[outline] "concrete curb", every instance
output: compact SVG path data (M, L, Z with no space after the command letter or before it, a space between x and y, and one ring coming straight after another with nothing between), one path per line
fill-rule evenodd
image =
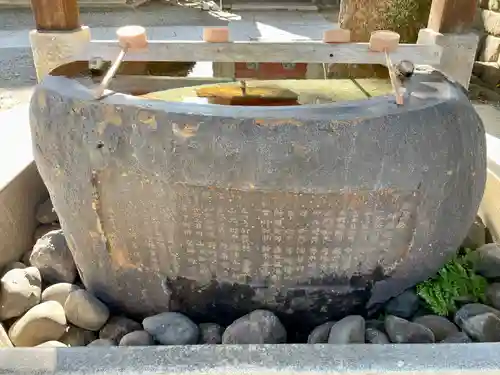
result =
M312 374L403 374L408 375L412 374L475 375L479 373L491 375L500 373L500 361L498 355L500 344L496 343L477 344L347 345L250 345L243 346L215 345L88 348L82 347L69 348L5 349L0 352L0 373L20 375L25 374L35 375L56 374L110 374L131 375L167 374L188 375L208 374L227 375L266 375L284 373L288 375Z
M49 195L38 173L33 157L29 121L28 105L26 104L0 113L2 132L0 139L0 232L0 267L17 260L33 246L33 235L36 225L34 214L38 203Z

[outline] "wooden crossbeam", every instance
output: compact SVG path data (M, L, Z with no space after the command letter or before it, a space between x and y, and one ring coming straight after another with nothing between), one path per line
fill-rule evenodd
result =
M259 62L324 63L375 64L386 64L385 53L370 51L368 43L353 43L331 44L320 41L298 41L288 42L256 41L240 41L224 43L209 43L202 41L179 41L158 40L149 42L147 50L126 54L124 61L201 61L224 62ZM441 47L434 45L399 44L398 49L390 53L392 61L408 60L417 65L432 65L440 63ZM86 50L80 56L75 56L76 60L89 60L93 58L101 58L108 61L113 61L119 53L121 49L117 41L100 40L91 42Z

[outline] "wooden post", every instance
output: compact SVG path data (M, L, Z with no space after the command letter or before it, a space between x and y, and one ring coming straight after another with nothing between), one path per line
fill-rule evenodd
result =
M79 29L81 26L79 16L79 8L77 0L31 0L31 6L34 16L37 31L71 31Z
M464 33L471 30L476 13L477 0L433 0L429 16L428 28L440 33Z

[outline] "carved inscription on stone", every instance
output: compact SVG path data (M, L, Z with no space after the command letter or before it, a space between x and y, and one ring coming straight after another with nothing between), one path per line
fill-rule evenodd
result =
M277 192L244 192L236 190L195 187L181 187L177 193L177 217L174 244L179 261L179 276L208 279L216 278L230 281L275 284L286 282L307 282L312 279L333 275L339 277L370 273L378 266L389 268L406 255L414 226L417 196L411 192L403 194L392 191L360 191L348 193L316 194L297 194Z

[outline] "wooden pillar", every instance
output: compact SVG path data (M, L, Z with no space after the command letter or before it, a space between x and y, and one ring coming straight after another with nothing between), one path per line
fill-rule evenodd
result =
M34 16L37 31L71 31L79 29L81 26L79 16L79 8L77 0L31 0L31 6Z
M433 0L429 16L428 24L428 28L436 32L445 33L464 33L470 31L472 27L476 13L477 0Z

